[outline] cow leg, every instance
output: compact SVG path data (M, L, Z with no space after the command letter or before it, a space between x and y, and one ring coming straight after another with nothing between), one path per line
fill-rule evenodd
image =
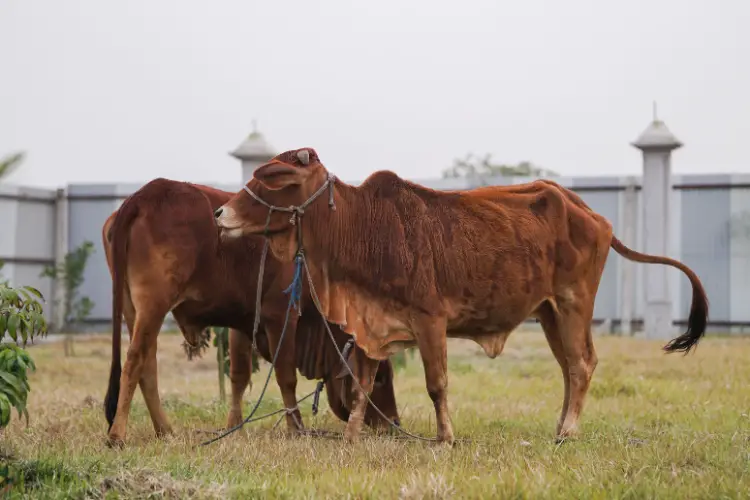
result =
M447 404L447 388L448 384L447 367L446 319L436 320L431 317L429 325L425 328L421 329L417 338L418 346L423 362L428 393L435 406L437 426L437 441L445 444L452 445L454 441L454 437Z
M131 299L129 290L126 285L125 292L123 295L123 314L128 331L129 337L131 341L134 330L135 326L135 309Z
M366 410L368 406L367 395L371 394L373 389L375 376L379 365L379 361L367 357L361 349L355 346L353 355L355 358L355 368L353 371L359 382L359 387L353 380L354 399L344 435L345 440L351 443L358 441L360 436L362 426Z
M137 383L141 385L141 390L156 430L157 434L165 434L171 430L161 407L156 380L157 375L156 358L157 337L168 308L157 308L144 299L142 307L136 307L136 311L130 345L128 349L120 381L120 390L116 415L108 435L109 442L113 444L121 444L125 438L130 408Z
M564 418L557 434L558 440L575 435L577 431L577 423L583 407L592 376L598 361L593 344L591 332L591 322L593 314L593 298L586 297L581 290L581 295L576 295L578 300L574 303L565 303L559 304L560 312L557 318L559 330L568 370L569 384L569 398Z
M284 406L287 410L286 419L287 429L291 431L303 430L304 426L300 412L297 407L296 390L297 383L295 349L295 339L297 320L297 315L295 311L291 311L288 325L274 369L277 383L280 389ZM275 321L265 321L265 327L271 358L275 355L283 327L283 321L279 324Z
M150 344L144 361L142 374L139 380L139 385L152 421L157 436L162 437L172 433L172 429L161 404L158 388L158 370L156 352L157 354L157 343L155 340L152 347ZM135 330L135 321L136 315L129 291L124 295L123 308L123 312L132 343L133 333Z
M157 345L156 336L154 336L154 341L147 346L141 376L139 380L139 385L150 415L157 437L163 437L172 433L172 429L161 404L158 386Z
M549 303L545 302L539 309L537 316L541 324L549 345L562 371L564 382L564 398L561 413L556 426L556 433L558 436L568 409L570 394L570 378L567 360L555 314L555 312Z
M251 379L252 367L252 345L250 334L236 329L229 329L229 347L230 369L231 391L231 405L227 421L227 428L235 427L242 422L242 404L245 391L249 386L252 387Z

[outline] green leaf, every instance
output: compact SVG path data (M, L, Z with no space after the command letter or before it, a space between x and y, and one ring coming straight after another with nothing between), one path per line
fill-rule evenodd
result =
M45 299L42 293L37 289L31 286L26 285L22 288L29 291L30 291L40 299L44 301L45 301Z
M18 302L19 298L18 294L14 289L10 288L8 288L5 297L5 301L13 305L14 305Z
M7 322L8 316L7 312L4 312L0 313L0 339L5 335L7 328Z
M23 342L24 347L27 343L28 339L28 334L29 328L28 321L26 318L19 316L20 320L18 327L23 341Z
M23 393L21 382L16 376L8 372L0 371L0 378L2 381L10 386L19 394Z
M7 330L10 337L17 343L17 330L20 319L18 314L14 313L10 315L7 324Z
M0 161L0 178L6 177L8 175L20 165L23 160L25 156L25 152L19 152L3 157Z

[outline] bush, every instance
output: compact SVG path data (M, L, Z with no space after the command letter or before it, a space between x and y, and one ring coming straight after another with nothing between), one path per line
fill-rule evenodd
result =
M45 301L40 291L30 286L14 288L6 281L0 283L0 341L5 341L6 335L14 343L4 342L0 343L0 430L9 424L12 407L17 410L19 417L24 416L28 422L26 403L30 388L27 377L28 373L35 370L35 366L29 354L24 348L28 341L47 334L47 324L43 314L43 308L40 301Z

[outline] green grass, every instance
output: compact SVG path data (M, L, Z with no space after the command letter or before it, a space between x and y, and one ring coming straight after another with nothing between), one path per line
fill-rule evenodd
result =
M600 360L580 422L580 437L557 446L554 442L554 427L562 401L562 376L541 333L515 332L501 357L490 361L472 342L451 341L449 353L449 400L456 437L471 439L450 449L368 433L362 442L354 446L335 439L285 436L270 418L208 447L195 448L204 437L195 431L223 426L227 408L218 401L214 351L193 362L186 361L177 335L162 335L159 354L160 387L164 404L176 434L164 440L156 439L140 391L136 396L124 450L116 451L104 447L107 426L101 408L108 373L110 341L106 336L76 343L76 357L64 358L61 343L31 348L39 370L31 379L29 428L16 419L0 439L0 451L16 480L10 498L608 498L748 498L750 489L750 338L708 338L689 356L661 354L659 342L599 336L595 342ZM403 425L412 431L434 437L434 410L426 393L419 357L408 357L406 366L396 374L396 390ZM323 400L320 414L312 418L309 403L301 405L307 426L341 432L344 424L332 417ZM261 410L280 408L279 392L273 379ZM268 365L255 375L252 397L258 396ZM297 388L300 396L314 389L315 381L302 380Z

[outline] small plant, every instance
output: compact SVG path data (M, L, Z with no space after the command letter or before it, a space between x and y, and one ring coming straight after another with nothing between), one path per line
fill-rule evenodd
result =
M391 362L394 370L399 370L405 368L407 365L407 359L405 350L396 353L391 356Z
M14 343L0 343L0 430L9 424L12 407L17 410L19 417L24 416L28 422L28 413L26 406L28 393L31 389L28 382L28 373L35 371L35 364L28 353L24 348L28 341L47 334L47 325L40 300L44 301L43 295L35 288L28 286L14 288L6 280L0 284L0 340L5 341L6 334Z
M46 266L40 276L64 280L66 292L66 297L64 307L65 314L64 325L54 325L60 330L67 330L77 328L89 316L95 304L88 296L79 297L79 289L84 280L84 273L88 259L94 251L94 246L92 242L87 240L66 255L64 261L57 266Z
M225 377L230 375L229 339L229 329L226 327L214 327L214 332L213 345L218 349L216 350L220 399L223 403L226 397L225 388ZM257 352L253 349L251 355L252 374L259 371ZM210 328L208 334L210 337Z
M415 360L416 348L410 347L392 355L390 358L394 370L400 371L406 368L409 362L413 362Z
M220 370L223 370L225 376L229 376L230 372L229 344L228 341L228 328L223 327L221 328L212 328L215 334L213 340L213 346L217 348L217 361Z

